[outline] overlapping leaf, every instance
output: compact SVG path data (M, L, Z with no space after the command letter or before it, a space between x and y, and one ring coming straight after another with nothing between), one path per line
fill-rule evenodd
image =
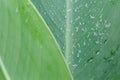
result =
M47 26L43 20L38 14L33 5L27 0L0 0L0 80L6 79L9 80L9 79L12 80L70 80L72 79L70 75L69 71L65 63L60 51Z

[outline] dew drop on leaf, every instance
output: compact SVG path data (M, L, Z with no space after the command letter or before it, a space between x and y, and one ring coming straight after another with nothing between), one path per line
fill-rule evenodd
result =
M76 12L77 12L77 9L73 10Z
M83 33L85 30L85 28L82 28Z
M101 17L99 21L102 22L102 18Z
M72 53L73 54L74 54L73 50Z
M80 16L79 16L75 19L76 21L80 19Z
M77 57L81 56L79 55L81 54L77 53Z
M92 15L91 16L90 14L90 18L93 19L96 17Z
M105 23L105 27L107 28L111 27L111 23Z
M79 0L75 0L75 4L77 1Z
M99 55L100 53L100 51L98 49L95 53L97 54L95 55Z
M63 30L62 26L60 29L61 30Z
M81 21L80 23L79 21L79 25L82 25Z
M75 68L79 65L76 64L71 65Z
M94 78L89 79L92 80L94 80Z
M78 53L81 53L81 50L78 50Z
M86 2L85 7L88 8L88 4Z
M71 10L72 9L68 9L67 12L70 12Z
M96 24L96 27L100 26L99 25L98 21Z
M44 15L46 15L46 12L44 12Z
M80 58L78 62L80 63L82 59Z
M83 43L84 47L86 44L85 40Z
M86 61L88 62L92 62L94 58L92 57L91 57Z
M75 26L75 30L77 33L79 28L77 26L76 28Z
M95 41L96 44L99 44L99 41Z
M97 36L97 33L95 32L92 33L94 34L92 35Z

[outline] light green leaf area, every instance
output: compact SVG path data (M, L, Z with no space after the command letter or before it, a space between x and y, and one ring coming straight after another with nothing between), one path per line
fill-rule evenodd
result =
M70 68L73 76L75 80L120 80L120 52L120 35L119 37L120 31L120 0L33 0L33 2L44 18L46 22L49 26L55 37L60 46Z
M5 76L2 70L1 65L0 67L0 79L2 80L6 80L5 77Z
M66 64L64 60L60 50L53 37L45 22L44 21L38 13L30 1L26 0L0 0L0 80L46 80L72 80L70 73Z

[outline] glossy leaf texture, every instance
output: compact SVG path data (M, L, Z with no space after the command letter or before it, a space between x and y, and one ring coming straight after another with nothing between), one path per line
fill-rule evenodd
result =
M38 9L53 33L67 61L71 70L74 80L119 80L120 78L120 50L120 35L119 37L120 31L120 0L32 0L36 7Z
M0 80L72 80L70 73L66 64L59 48L49 29L46 24L33 5L30 1L26 0L0 0Z

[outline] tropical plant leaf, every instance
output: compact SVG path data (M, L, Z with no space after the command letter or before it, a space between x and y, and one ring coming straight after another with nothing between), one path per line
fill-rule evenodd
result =
M68 63L74 78L74 80L119 80L120 78L120 70L119 72L120 66L120 36L119 38L120 30L120 4L120 0L33 0L33 2L41 14L44 18L46 22L49 26L55 37L61 48Z
M6 79L4 74L2 73L4 73L1 65L0 65L0 78L1 80L5 80ZM1 64L1 60L0 59L0 64Z
M26 0L0 0L0 80L72 80L70 73L67 67L60 50L55 41L50 31L44 21L38 13L30 1Z

